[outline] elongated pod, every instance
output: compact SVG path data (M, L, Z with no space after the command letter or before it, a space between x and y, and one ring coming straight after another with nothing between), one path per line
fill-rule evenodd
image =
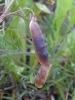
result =
M40 68L36 77L35 86L39 88L42 88L45 83L48 76L51 68L52 67L51 63L50 66L41 66L41 68Z
M29 26L32 38L33 43L34 45L36 56L38 60L38 61L41 65L41 67L36 77L36 80L35 85L39 88L41 88L44 84L48 76L51 66L49 57L48 52L46 48L46 47L43 36L42 32L37 22L36 23L36 19L35 15L33 15L31 21L30 20L30 25Z

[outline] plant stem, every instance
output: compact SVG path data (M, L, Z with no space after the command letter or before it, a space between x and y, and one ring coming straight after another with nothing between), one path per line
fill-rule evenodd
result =
M11 0L11 1L8 6L4 12L0 17L0 23L1 23L8 12L10 8L14 2L16 0Z

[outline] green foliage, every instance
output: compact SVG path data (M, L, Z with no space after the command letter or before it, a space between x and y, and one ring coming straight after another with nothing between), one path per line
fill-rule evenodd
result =
M43 4L39 3L36 3L37 8L41 11L46 13L50 14L50 10Z
M0 62L4 65L3 69L0 69L1 70L6 70L7 68L8 73L10 72L15 79L16 80L16 84L17 83L23 84L20 82L22 78L24 79L23 81L26 85L26 87L29 87L29 90L22 93L18 98L23 96L33 90L36 90L36 87L33 85L35 80L34 73L35 75L38 71L38 62L36 58L35 51L32 42L26 38L31 38L31 37L29 29L29 21L25 18L28 18L30 21L30 13L32 13L28 10L23 11L22 8L27 7L28 7L32 9L36 15L39 25L41 28L43 32L44 38L47 44L47 47L49 54L52 66L48 79L45 86L41 89L39 91L41 92L47 90L47 91L51 89L52 86L58 89L58 100L66 100L65 93L70 91L69 96L73 99L71 100L75 100L75 91L73 88L73 83L75 83L75 79L74 81L75 75L75 29L74 25L75 21L75 15L74 17L75 11L75 0L57 0L56 8L55 12L51 13L51 11L43 4L39 2L34 4L32 0L16 0L10 10L11 13L17 10L21 10L18 14L7 17L8 21L10 18L11 17L12 19L7 27L6 23L5 25L4 23L4 32L3 36L1 31L0 38ZM1 83L0 84L0 89L2 86L3 82L5 78L5 74L3 79ZM29 59L27 61L27 57L28 55ZM24 37L20 36L23 35L24 35ZM6 5L9 4L8 2ZM29 49L30 51L27 50ZM0 65L1 67L1 63Z

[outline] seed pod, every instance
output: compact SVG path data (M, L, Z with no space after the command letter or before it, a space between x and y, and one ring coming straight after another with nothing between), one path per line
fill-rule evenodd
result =
M41 66L40 71L39 69L38 73L36 77L35 86L39 88L42 88L45 83L50 71L52 65L48 66Z
M38 60L38 61L41 65L41 67L36 77L36 80L35 85L39 88L41 88L45 82L48 76L50 68L51 68L49 56L47 51L43 36L42 32L37 22L36 23L36 19L35 15L33 15L31 21L30 20L30 25L29 26L32 37L33 44L35 49L36 56Z

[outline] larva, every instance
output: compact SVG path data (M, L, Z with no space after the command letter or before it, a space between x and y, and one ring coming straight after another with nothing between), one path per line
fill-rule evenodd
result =
M38 60L38 61L41 65L41 67L36 77L36 81L35 84L37 88L41 88L44 84L48 76L51 66L49 57L48 52L46 48L46 47L43 36L42 32L37 22L36 23L36 19L35 15L33 15L30 22L29 26L32 38L33 43L35 50L36 56Z

